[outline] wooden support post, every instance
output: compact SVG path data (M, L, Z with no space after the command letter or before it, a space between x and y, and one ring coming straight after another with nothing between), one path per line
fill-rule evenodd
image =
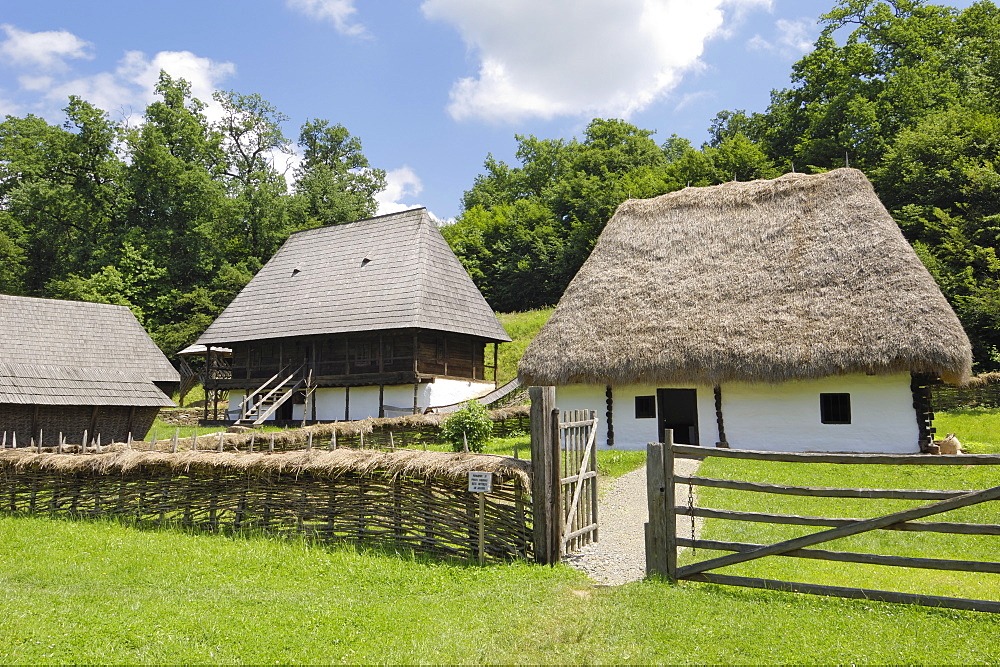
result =
M350 421L350 386L345 386L345 406L344 421Z
M414 385L413 402L412 414L418 414L418 399L419 383L415 381Z
M716 444L716 447L725 448L730 448L725 433L722 405L722 395L720 385L715 385L713 390L719 440Z
M478 493L479 499L478 534L478 548L479 564L484 566L485 560L485 493Z
M379 384L379 410L378 414L379 418L385 418L384 399L384 384Z
M90 434L95 434L97 431L97 423L99 410L99 406L94 405L92 412L90 424L87 430Z
M494 342L493 347L493 372L494 388L496 389L498 386L498 344Z
M555 402L555 387L529 387L529 394L531 401L531 436L533 528L534 553L536 562L543 564L553 564L558 561L561 513L559 501L559 459L556 448L558 443L553 439L553 410ZM557 420L554 428L559 429Z
M36 404L35 403L32 414L31 435L32 438L40 434L40 429L40 405Z
M613 391L612 386L608 385L605 392L606 404L607 443L609 447L614 446L615 441L614 434L613 411Z

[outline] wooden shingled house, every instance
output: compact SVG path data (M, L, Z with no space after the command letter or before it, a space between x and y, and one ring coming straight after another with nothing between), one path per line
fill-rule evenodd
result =
M0 295L0 431L7 447L28 445L32 441L55 445L60 433L71 443L79 443L87 430L89 441L100 435L104 442L125 441L130 433L136 438L144 438L160 408L174 405L169 397L180 379L177 372L145 332L130 310L124 306L4 295Z
M511 340L424 208L294 233L197 341L207 347L209 356L208 391L229 391L229 418L246 423L295 420L321 421L358 419L416 413L478 397L496 387L497 344ZM212 354L218 347L232 350L227 359Z

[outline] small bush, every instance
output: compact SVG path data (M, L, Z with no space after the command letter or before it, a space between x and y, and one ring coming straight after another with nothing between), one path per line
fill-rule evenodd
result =
M454 452L462 451L466 440L470 451L481 453L484 443L491 438L492 422L485 407L477 401L471 400L463 408L453 414L444 422L441 432L443 439L452 445ZM463 441L463 432L466 437Z

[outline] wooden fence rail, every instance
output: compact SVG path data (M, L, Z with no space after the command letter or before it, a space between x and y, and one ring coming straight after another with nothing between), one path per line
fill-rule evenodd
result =
M886 465L1000 465L1000 455L973 455L939 456L917 455L791 453L708 448L673 444L669 430L666 443L651 443L647 449L647 478L649 521L646 527L647 573L665 576L672 580L688 580L844 597L860 598L1000 613L1000 601L978 600L794 582L719 574L712 570L773 555L898 567L1000 574L1000 563L995 562L858 553L808 548L837 539L874 530L897 530L982 535L1000 535L1000 525L934 521L924 522L917 520L1000 498L1000 486L982 490L859 489L782 485L675 475L674 457L702 458L711 457L781 462ZM746 492L819 497L931 500L936 502L872 518L817 517L675 505L675 486L679 484L730 489ZM770 544L760 544L679 537L676 533L676 515L775 524L821 526L826 530ZM680 546L732 552L726 555L677 567L677 551Z

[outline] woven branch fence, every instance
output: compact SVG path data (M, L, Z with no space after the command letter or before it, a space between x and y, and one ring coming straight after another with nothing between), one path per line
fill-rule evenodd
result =
M979 407L988 408L1000 407L1000 373L994 372L973 377L967 386L959 387L947 385L940 385L932 386L932 404L935 410L948 410Z
M480 559L480 520L478 496L467 491L469 470L493 472L493 492L485 495L482 551L484 561L531 557L532 549L530 462L502 456L404 450L390 452L341 448L332 451L312 450L275 453L188 451L138 451L119 444L104 448L103 453L61 453L23 449L0 449L0 512L77 517L113 517L152 526L179 525L208 530L257 530L276 535L301 535L323 542L345 541L405 549L447 557Z

